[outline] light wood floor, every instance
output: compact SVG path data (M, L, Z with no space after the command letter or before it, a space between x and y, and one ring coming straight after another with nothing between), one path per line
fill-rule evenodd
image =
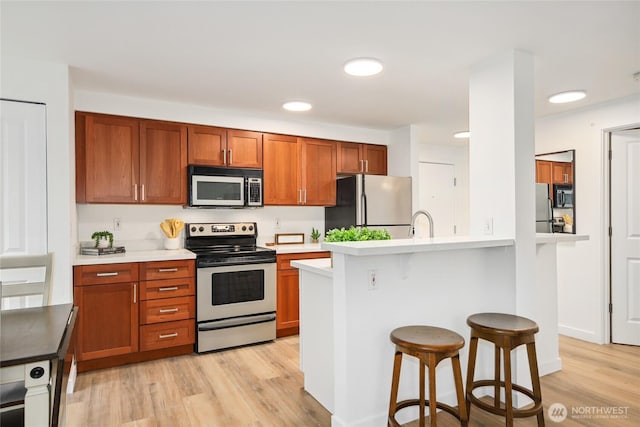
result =
M287 337L272 343L201 355L191 355L79 374L75 393L67 398L67 426L165 426L169 427L184 426L331 426L330 414L302 389L303 377L298 368L298 337ZM640 426L640 347L612 345L599 346L561 336L560 344L563 371L542 377L542 389L545 409L555 402L567 406L569 417L561 423L553 423L545 413L547 426L571 427L576 426ZM588 410L627 406L626 417L613 419L595 415L579 418L572 417L572 410ZM504 426L500 418L472 407L470 426ZM437 422L442 426L460 425L446 413L439 413ZM535 418L516 420L516 426L536 426ZM408 425L417 427L417 421Z

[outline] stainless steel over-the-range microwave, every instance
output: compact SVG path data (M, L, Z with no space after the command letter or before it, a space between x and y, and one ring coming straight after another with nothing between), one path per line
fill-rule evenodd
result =
M225 168L193 165L188 165L189 207L212 208L228 207L232 208L255 207L263 206L263 172L259 169Z

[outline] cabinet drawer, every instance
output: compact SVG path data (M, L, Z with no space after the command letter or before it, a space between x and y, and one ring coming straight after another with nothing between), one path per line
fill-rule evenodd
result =
M191 296L181 297L141 301L140 306L140 324L146 324L157 323L170 321L183 320L195 317L195 297Z
M140 282L140 300L149 300L167 298L195 295L195 281L194 277L189 277L187 278L183 278L163 280L143 281Z
M132 282L138 282L138 263L119 263L117 264L108 264L90 265L74 266L74 285L78 286L117 283Z
M291 261L307 259L328 258L332 255L330 251L324 251L322 252L312 252L289 254L285 254L277 255L277 269L281 270L296 269L290 265Z
M158 349L195 343L195 320L191 319L178 321L162 323L158 324L146 325L140 327L140 350L142 351Z
M140 280L156 280L178 278L193 277L195 270L195 260L177 260L175 261L169 261L147 262L140 264Z

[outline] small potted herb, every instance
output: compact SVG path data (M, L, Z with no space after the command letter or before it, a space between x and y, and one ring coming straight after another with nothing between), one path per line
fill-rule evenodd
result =
M109 247L109 248L113 246L113 234L108 231L97 231L92 234L91 237L95 242L95 248L105 248Z
M318 243L321 234L318 229L312 227L312 231L310 235L312 243Z

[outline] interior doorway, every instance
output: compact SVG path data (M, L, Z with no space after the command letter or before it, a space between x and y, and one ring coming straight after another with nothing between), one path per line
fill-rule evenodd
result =
M640 345L640 126L634 126L624 129L614 130L606 134L609 152L609 256L610 310L611 342L621 344Z
M453 164L443 163L419 162L419 209L427 210L431 214L434 224L434 236L439 237L455 235L457 231L455 209L455 172ZM421 215L416 222L416 236L428 236L428 224L426 219Z

